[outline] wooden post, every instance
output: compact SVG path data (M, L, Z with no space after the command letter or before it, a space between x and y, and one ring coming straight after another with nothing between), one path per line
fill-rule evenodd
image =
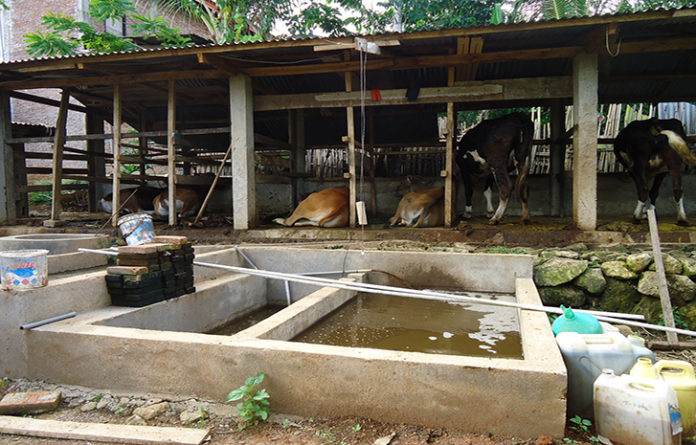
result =
M346 107L348 144L347 149L347 156L349 171L349 223L350 227L355 227L357 220L356 208L357 196L357 182L356 167L355 144L355 134L354 111L354 107ZM346 92L352 92L352 78L350 72L345 72L345 84ZM350 61L350 53L346 52L343 59Z
M445 179L444 204L444 227L452 227L454 221L456 209L456 183L454 180L455 144L456 139L454 103L449 101L447 104L446 130ZM448 86L453 86L455 78L455 68L451 66L448 70Z
M66 132L66 126L68 107L70 94L68 89L63 89L61 95L61 99L57 117L55 134L53 148L53 158L52 165L53 173L52 196L51 220L56 221L60 219L62 208L61 193L62 195L62 170L63 150L65 142Z
M168 83L167 130L168 137L167 139L168 169L168 197L169 207L168 224L173 227L177 222L176 203L176 179L175 162L176 152L175 143L176 119L175 80L171 79Z
M370 156L369 169L370 167L371 196L371 210L373 215L377 215L378 210L377 207L377 200L376 181L375 177L376 173L376 157L374 147L375 132L374 117L374 108L369 108L368 111L369 139L368 151Z
M564 184L565 142L560 140L564 135L565 131L565 119L564 106L561 100L554 98L551 102L551 114L550 125L551 129L550 140L551 138L550 149L549 190L551 191L550 202L550 214L553 216L565 216L563 205Z
M304 119L304 110L288 110L288 131L289 135L288 142L292 145L291 170L294 175L291 178L291 192L293 208L299 204L300 198L302 193L301 180L298 175L305 173L306 167L306 163L305 159L306 149Z
M11 115L9 94L6 92L0 92L0 222L13 224L16 222L15 191L15 177L12 147L4 141L12 137Z
M595 230L597 221L597 139L598 69L597 54L590 54L584 53L575 57L573 63L573 108L574 123L573 152L573 216L576 227L582 230Z
M143 161L147 154L148 150L147 137L139 137L138 142L140 157ZM141 132L145 132L147 129L147 110L144 108L140 110L140 127L138 130ZM140 165L140 171L141 175L145 176L147 168L145 162Z
M86 149L88 154L87 165L89 177L105 177L105 159L103 155L105 146L103 139L88 139L86 143ZM97 205L103 194L103 189L102 185L94 181L90 181L88 187L88 211L93 212L98 211ZM104 124L102 119L89 113L85 113L85 126L88 134L104 134Z
M112 223L113 227L118 227L118 221L119 209L121 205L119 193L120 189L120 167L121 145L121 127L122 121L121 98L120 85L115 83L113 91L113 115L112 130L113 136L112 140L113 162L113 170L112 174L113 178L112 189Z
M17 187L28 186L26 164L26 152L24 143L9 145L12 149L14 167L13 172L15 179L15 184ZM29 217L28 200L28 192L17 192L16 195L16 215L19 217Z
M651 243L653 252L653 256L658 280L658 287L665 326L671 328L675 328L675 324L664 266L654 206L652 204L647 210ZM676 345L678 341L677 333L673 332L667 331L667 337L669 345Z
M232 155L232 183L234 219L233 226L235 230L247 230L256 224L257 213L256 206L256 186L254 152L253 97L251 78L246 75L240 74L229 78L230 111Z

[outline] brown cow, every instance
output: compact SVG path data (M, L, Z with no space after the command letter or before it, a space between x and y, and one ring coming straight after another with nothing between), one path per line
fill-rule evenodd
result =
M349 215L349 188L344 186L340 187L330 188L312 193L308 197L301 201L290 217L286 218L277 218L272 221L285 226L306 226L331 227L342 227L348 225Z
M421 178L414 176L409 176L397 187L397 193L400 193L407 189L411 190L400 201L394 216L390 220L390 226L399 225L405 225L411 227L429 227L440 226L444 224L444 187L428 187Z
M176 210L179 217L191 216L197 212L201 205L201 199L198 193L193 189L182 187L177 187L175 192L176 206ZM159 216L166 217L169 215L169 201L168 190L164 190L154 198L152 203L154 208L155 214Z

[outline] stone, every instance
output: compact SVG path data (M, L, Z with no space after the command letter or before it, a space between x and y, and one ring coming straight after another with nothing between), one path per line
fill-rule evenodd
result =
M601 269L605 276L618 279L629 280L637 278L637 274L628 268L625 262L616 260L618 261L608 261L601 264Z
M682 263L677 259L671 255L667 254L663 255L663 259L664 269L666 274L682 274ZM654 262L650 265L649 270L653 271L657 270Z
M632 313L634 306L640 301L641 296L629 282L612 278L607 278L606 281L607 282L599 300L598 306L600 310L609 312Z
M588 268L588 262L584 260L580 260L564 258L554 257L537 267L534 271L534 281L539 286L555 286L569 282L581 275Z
M636 273L640 273L648 267L652 261L652 254L645 252L641 252L632 254L626 257L626 264L628 268L632 271Z
M696 284L689 278L683 275L667 275L667 281L669 294L673 305L682 306L691 301L696 297ZM652 271L644 271L638 283L638 291L642 294L660 299L657 273Z
M182 411L179 416L180 421L184 424L188 424L196 422L204 418L206 414L200 410L195 411Z
M685 257L680 259L682 266L682 274L691 278L696 276L696 258L692 257Z
M587 245L581 242L579 242L574 244L566 246L566 249L576 251L587 251L588 249Z
M95 410L97 407L97 403L93 401L91 401L86 403L80 408L81 413L82 412L87 412Z
M133 414L124 422L128 425L133 425L146 426L147 422L141 417L135 414Z
M97 410L101 410L107 408L107 407L111 401L110 400L106 398L103 398L97 403L96 408Z
M673 305L679 306L683 306L694 299L696 296L696 284L688 277L684 275L672 275L667 277L670 296Z
M540 434L536 440L534 445L552 445L556 442L554 440L551 436L544 434Z
M160 415L165 413L169 408L168 402L162 402L157 404L144 406L137 408L133 411L133 414L141 417L146 420L150 420Z
M571 285L561 285L563 286L543 287L539 288L539 294L544 305L554 306L558 306L562 305L575 308L582 307L585 303L586 297L583 291Z
M572 250L550 249L549 250L545 250L540 253L539 256L544 257L558 257L574 259L578 259L581 255L577 252Z
M573 281L573 284L582 289L592 294L597 294L601 293L606 285L606 280L600 268L592 268L588 267L584 272Z
M662 310L660 300L649 296L643 296L633 309L631 313L637 314L641 314L645 316L648 323L655 324L659 324L662 320Z
M625 260L628 254L624 252L611 251L607 250L598 250L592 251L587 253L597 258L600 262L615 261L621 261Z

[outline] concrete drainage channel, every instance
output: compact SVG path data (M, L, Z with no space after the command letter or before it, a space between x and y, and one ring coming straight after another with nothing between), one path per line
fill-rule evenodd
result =
M251 327L228 337L201 333L269 304L287 304L285 282L207 268L195 267L196 292L142 308L111 307L104 280L105 270L51 278L48 287L1 297L0 326L12 325L13 329L2 333L9 341L0 355L0 372L11 377L24 377L111 390L164 394L220 400L247 377L261 371L266 373L265 387L271 395L274 411L307 416L359 415L383 421L456 428L478 433L534 438L543 433L562 438L565 428L567 374L545 313L514 309L519 322L522 359L451 355L303 343L291 340L355 296L356 291L296 283L289 285L292 304ZM405 277L416 287L461 289L473 292L495 292L513 295L518 303L541 305L532 277L532 258L520 255L480 255L445 253L329 250L255 245L244 247L244 252L260 269L291 273L333 270L374 270L346 275L343 280L400 285L392 276ZM219 247L196 250L196 261L239 266L249 265L236 249ZM78 316L27 331L18 330L20 324L75 310Z

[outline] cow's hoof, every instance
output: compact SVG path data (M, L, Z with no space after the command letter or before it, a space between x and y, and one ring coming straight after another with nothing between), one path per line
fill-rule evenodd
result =
M276 218L272 220L274 222L281 225L285 226L285 218Z
M639 225L642 224L643 220L642 219L634 218L631 221L632 225L633 224Z
M496 219L492 219L490 220L489 220L488 224L491 225L498 225L500 221Z
M678 220L677 223L677 225L686 227L689 226L690 226L690 224L688 220Z
M494 211L489 211L491 212L487 212L486 215L488 218L492 218L493 217L495 213Z
M521 222L523 225L527 225L531 224L531 219L527 218L523 219L522 218Z

